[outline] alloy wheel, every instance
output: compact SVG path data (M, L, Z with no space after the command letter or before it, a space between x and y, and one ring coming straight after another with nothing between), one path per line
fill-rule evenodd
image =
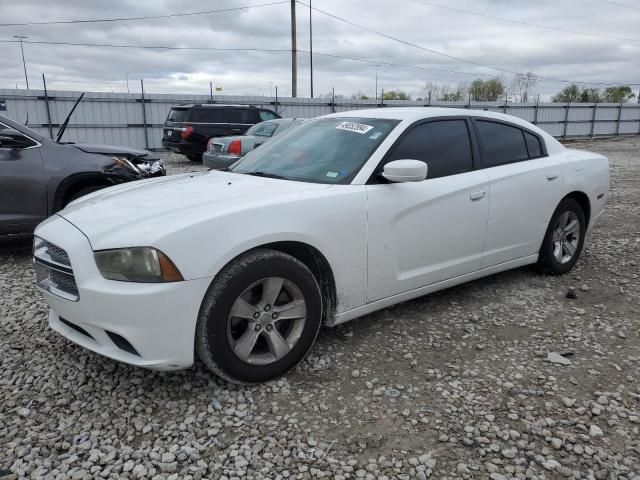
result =
M282 359L295 347L303 332L307 316L307 306L301 291L292 281L279 277L269 277L255 282L244 290L233 303L227 322L227 337L232 350L239 359L249 364L262 365L270 364Z
M571 211L566 211L559 216L554 228L552 240L553 242L553 254L555 258L559 263L564 264L571 261L577 250L580 239L580 222L575 212Z

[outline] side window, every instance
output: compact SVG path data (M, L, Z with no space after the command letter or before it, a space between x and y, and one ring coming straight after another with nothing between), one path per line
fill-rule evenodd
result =
M240 108L229 108L229 123L242 124L254 124L255 120L253 114L253 113L250 109Z
M485 167L491 167L523 160L527 160L529 157L525 141L524 132L519 128L499 123L487 121L477 120L476 123L480 139L481 149L483 161Z
M400 159L414 159L426 162L428 166L428 173L427 178L437 178L471 171L473 167L471 143L466 120L457 119L428 122L412 128L395 147L388 158L388 161Z
M260 109L259 112L260 120L262 121L271 120L277 118L278 118L274 113L268 110L264 110Z
M196 123L229 123L228 117L226 113L226 109L217 107L201 107L199 108L193 108L189 117L189 121Z
M524 133L528 151L529 155L529 158L537 158L542 156L542 151L539 138L534 135L530 133L525 131Z

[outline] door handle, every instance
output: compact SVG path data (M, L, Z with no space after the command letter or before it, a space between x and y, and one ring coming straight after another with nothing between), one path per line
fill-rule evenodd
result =
M558 173L554 172L551 172L547 173L546 177L548 181L552 181L558 178Z
M486 193L485 191L475 191L477 192L472 192L469 197L471 201L476 201L481 199L485 197Z

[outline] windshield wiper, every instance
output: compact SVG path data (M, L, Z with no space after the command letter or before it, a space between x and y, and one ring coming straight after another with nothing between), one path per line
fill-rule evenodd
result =
M287 177L262 171L255 171L251 172L237 172L239 173L243 173L249 175L261 177L278 179L289 180Z

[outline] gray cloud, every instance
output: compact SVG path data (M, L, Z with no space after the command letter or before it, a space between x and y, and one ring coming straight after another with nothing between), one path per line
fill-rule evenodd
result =
M412 0L383 1L379 0L314 0L314 6L395 37L474 62L514 71L532 70L542 76L590 82L640 81L640 43L570 34L487 19L422 4ZM282 96L290 93L290 53L277 52L171 51L25 44L25 52L32 89L41 87L40 73L46 73L49 89L125 91L128 71L131 91L139 91L138 79L144 77L147 91L162 93L208 93L209 81L223 88L224 93L268 94L276 84ZM289 4L284 4L233 12L165 19L125 22L0 28L0 39L10 39L14 35L28 35L30 40L118 44L277 49L289 49ZM314 52L425 67L421 70L381 65L378 69L379 88L405 90L417 95L426 82L453 84L470 81L478 74L496 74L508 80L507 74L436 55L377 36L314 11ZM640 12L594 1L576 3L545 0L535 2L500 0L431 1L490 15L562 28L636 39ZM255 3L261 0L198 2L186 6L165 0L150 2L111 0L107 2L26 0L2 5L2 22L17 22L165 14L188 10L220 9ZM348 95L359 90L373 96L376 67L370 64L314 55L315 94L327 93L334 86L337 93ZM0 87L24 86L19 45L4 43L0 45ZM298 3L298 49L309 50L308 9ZM309 94L309 55L299 53L299 95ZM541 95L549 95L564 85L545 81L536 86ZM457 70L473 73L465 75L427 69Z

